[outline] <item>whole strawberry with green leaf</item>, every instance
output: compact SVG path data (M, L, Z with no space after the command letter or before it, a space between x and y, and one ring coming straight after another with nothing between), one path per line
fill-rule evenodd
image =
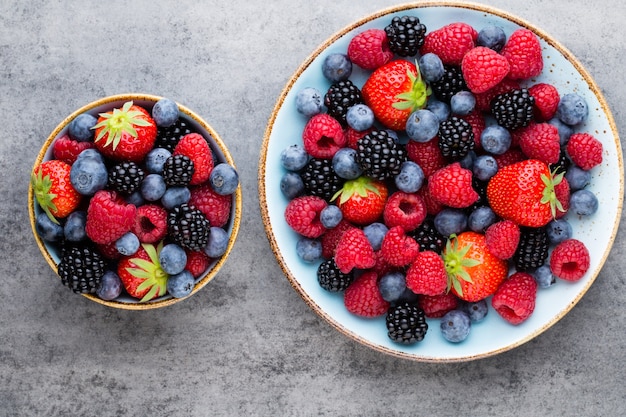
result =
M117 272L127 293L134 298L140 299L142 303L164 295L166 292L167 280L169 276L162 268L159 261L159 255L164 243L160 242L156 247L151 244L142 244L138 251L134 255L123 258L118 264Z
M70 181L70 174L71 166L65 162L58 160L50 160L42 163L35 169L31 176L31 184L35 199L41 208L54 223L59 223L58 219L65 218L77 208L81 200L81 195L75 190Z
M347 181L343 186L333 197L333 201L337 200L337 204L346 220L358 225L365 225L374 222L380 218L383 214L388 194L388 189L384 182L372 179L366 176L362 176L354 180Z
M378 120L388 128L401 131L405 129L408 118L413 111L426 107L427 100L431 93L430 87L422 80L420 72L416 65L409 61L400 59L388 63L380 67L373 72L365 83L362 89L362 95L365 102L371 109Z

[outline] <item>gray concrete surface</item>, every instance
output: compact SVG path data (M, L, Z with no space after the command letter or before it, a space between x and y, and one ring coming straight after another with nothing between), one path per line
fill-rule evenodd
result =
M87 2L3 0L0 4L0 165L2 169L0 192L0 416L311 416L397 416L404 415L473 416L626 416L625 367L625 294L626 240L620 234L601 274L586 295L565 318L537 338L509 352L475 362L451 364L425 364L389 357L357 343L336 331L309 309L285 279L267 244L258 206L257 167L260 146L268 117L286 81L306 57L329 36L359 18L399 2L388 0L361 2L339 0L250 2L240 1L175 1ZM166 309L144 312L116 311L68 293L57 281L33 242L26 208L29 171L42 141L67 113L101 96L132 91L154 93L178 100L207 118L230 146L241 175L245 201L240 236L230 260L209 287L188 300ZM626 132L625 93L623 69L626 6L619 0L571 0L567 2L484 0L484 4L509 11L541 27L573 52L597 81L613 111L619 131Z

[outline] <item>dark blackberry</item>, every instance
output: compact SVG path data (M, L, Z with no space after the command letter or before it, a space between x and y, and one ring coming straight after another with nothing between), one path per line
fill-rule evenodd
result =
M570 167L572 163L564 148L562 148L560 154L559 160L551 167L554 175L561 174L565 174Z
M510 130L514 130L523 127L528 126L533 119L534 99L525 88L513 90L497 95L491 102L491 111L497 122L501 126Z
M534 228L522 227L520 231L520 238L516 252L513 257L514 264L518 271L524 271L542 266L546 260L548 256L549 241L547 232L545 228Z
M399 174L402 165L407 159L407 153L403 146L397 144L392 136L385 130L374 130L357 141L357 161L365 174L373 179L382 180L394 177Z
M420 247L420 250L429 250L437 253L441 253L446 243L446 238L437 231L431 218L426 218L416 229L407 233L411 237L417 241Z
M397 16L392 19L390 24L384 28L389 42L389 47L391 51L402 57L415 56L424 43L426 30L426 26L420 22L418 18L414 16Z
M182 137L194 131L188 122L181 118L179 118L174 124L167 127L157 127L157 135L154 147L164 148L171 152L172 152Z
M300 173L306 192L311 195L317 196L329 202L338 191L342 189L344 180L335 173L332 167L332 160L326 159L311 158L301 173Z
M108 187L113 190L127 194L131 194L138 189L144 177L144 172L136 163L129 161L125 161L115 165L109 170L108 177Z
M453 116L448 119L440 123L438 134L438 145L444 157L454 161L457 161L465 157L470 151L474 149L475 143L473 129L471 125L466 121L457 117Z
M472 181L472 186L479 196L479 199L473 204L466 209L467 213L470 213L479 207L485 206L489 205L487 197L486 192L488 181L482 181L473 176Z
M468 89L460 67L451 65L444 65L444 75L437 81L430 83L433 92L438 99L443 102L448 103L453 95L461 91L467 91Z
M423 340L428 328L424 311L415 304L405 302L389 308L386 317L386 325L388 332L388 336L392 341L403 344L412 344Z
M168 236L176 243L183 247L193 251L201 250L207 245L209 236L210 228L209 222L203 213L194 207L185 203L173 208L168 214L167 220Z
M319 284L324 290L331 292L340 292L345 290L353 280L354 276L352 272L346 274L342 273L336 265L333 259L328 259L320 264L317 271L317 276Z
M75 293L95 293L105 272L105 260L100 254L88 246L81 246L67 245L63 247L60 262L58 266L58 273L63 284Z
M165 162L163 168L163 179L168 186L187 186L191 181L194 171L194 163L190 158L181 154L170 156Z
M331 85L327 91L324 98L324 103L327 108L327 113L344 125L346 125L346 114L349 108L357 104L363 103L363 100L361 92L358 87L349 80L345 80L343 81L339 81Z

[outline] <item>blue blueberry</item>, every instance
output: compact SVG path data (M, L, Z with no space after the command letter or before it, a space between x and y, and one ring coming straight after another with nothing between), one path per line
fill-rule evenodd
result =
M582 190L578 190L574 192L570 195L570 206L569 211L576 214L580 216L588 216L594 214L598 210L599 204L598 200L594 193L588 190L584 189Z
M586 101L583 97L576 93L569 93L562 96L557 107L556 117L564 123L570 126L574 126L579 124L587 118L589 111Z
M166 190L166 184L162 176L158 174L147 174L142 181L140 188L141 194L144 199L148 201L156 201L161 199L164 194Z
M161 198L161 202L165 209L170 210L179 205L186 203L190 200L191 194L189 188L180 186L173 187L167 188L165 192Z
M166 98L162 98L155 103L152 110L152 116L157 126L162 127L167 127L172 125L178 120L179 116L179 110L178 106L176 102L170 99Z
M313 87L306 87L296 93L295 102L296 110L301 114L307 117L311 117L322 112L323 106L323 95L319 90Z
M96 291L96 295L100 298L108 301L112 300L116 298L121 294L123 286L120 277L114 271L108 270L103 274L100 283Z
M230 195L234 193L239 185L239 178L237 170L232 166L226 163L220 163L215 165L210 174L209 181L214 191L220 195Z
M402 145L406 145L409 141L410 139L405 135L401 135L396 131L392 129L385 129L385 130L395 143Z
M546 230L548 238L551 243L555 245L559 243L572 237L573 233L572 227L570 223L564 219L556 219L549 222L546 226Z
M404 274L400 272L391 272L382 276L378 282L378 288L383 299L388 302L395 302L403 296L406 289L406 279Z
M498 165L496 160L493 156L489 155L481 155L476 158L474 163L472 171L474 176L478 179L482 181L488 181L492 177L493 177L498 170Z
M556 127L558 131L559 135L559 142L562 147L566 145L569 140L570 136L574 133L574 129L570 126L562 122L559 118L555 116L547 122Z
M458 234L467 229L468 217L462 210L447 208L445 208L435 215L434 220L434 227L442 236L447 237L453 234Z
M451 97L450 104L450 109L453 114L463 116L467 115L473 111L476 105L476 101L475 97L471 92L462 90L456 93Z
M172 297L177 298L183 298L191 294L194 288L195 284L195 280L192 274L188 270L184 270L184 271L178 274L174 275L170 275L167 280L166 287L167 291Z
M229 241L229 235L223 228L212 226L210 230L208 242L204 249L204 251L209 257L213 258L217 258L223 255L226 251L228 247Z
M570 186L570 190L573 191L581 190L589 185L591 181L591 175L590 171L583 169L575 165L571 165L567 170L565 174L565 178Z
M474 150L470 150L463 158L459 160L461 167L469 170L472 171L477 156Z
M419 58L418 64L421 74L424 80L428 82L434 82L440 80L444 73L444 68L443 64L441 60L436 54L432 53L426 53Z
M65 239L71 242L78 242L83 240L87 237L85 229L86 221L86 211L73 211L67 218L63 230Z
M294 172L287 172L282 176L280 183L280 188L283 195L289 200L291 200L301 195L305 192L305 188L304 183L300 175Z
M542 265L535 270L530 273L534 278L537 284L541 288L548 288L556 283L556 279L551 270L549 265Z
M373 249L377 251L381 249L383 239L388 231L388 228L384 223L374 222L364 227L363 230L365 234Z
M506 42L506 35L504 31L500 26L490 25L483 28L479 31L477 41L477 45L485 47L492 49L497 52L500 52L504 46Z
M360 177L363 171L357 160L357 151L351 148L342 148L336 152L332 159L332 165L333 169L338 176L343 179L352 180Z
M346 54L338 53L332 53L327 56L322 63L322 72L325 78L333 83L346 80L351 76L353 67L351 61Z
M138 238L135 234L131 232L127 232L115 242L115 246L117 250L121 255L126 256L130 256L136 253L140 246L140 242Z
M412 161L406 161L402 163L400 172L394 179L395 184L400 191L407 193L413 193L418 191L422 186L425 180L425 175L421 167L416 163Z
M471 212L468 218L468 228L473 231L478 232L483 232L491 225L497 220L497 216L490 207L486 206L480 206Z
M317 239L313 239L302 237L296 242L296 253L300 259L307 263L312 263L317 261L322 258L322 246L321 242Z
M481 134L480 141L482 147L485 151L495 155L500 155L506 152L510 148L512 139L510 132L505 128L499 125L490 125L485 128Z
M452 310L445 314L440 321L440 327L443 337L450 342L457 343L464 341L469 335L471 328L471 321L467 313L460 310Z
M432 111L426 109L422 109L411 113L406 123L406 133L410 139L422 143L427 142L432 139L437 135L439 128L439 124L440 122L438 118Z
M70 182L77 192L83 195L92 195L106 187L108 180L108 174L107 169L104 163L96 157L83 156L77 158L70 170ZM84 154L83 150L80 155Z
M84 113L79 115L71 121L68 127L68 134L71 139L81 142L92 141L94 136L94 131L93 127L97 124L97 118L87 113Z
M35 224L37 233L44 241L51 242L57 242L62 240L64 236L63 226L51 220L46 213L43 212L37 215Z
M145 163L147 173L162 174L164 165L167 159L171 156L171 152L164 148L157 148L152 149L146 156Z
M137 207L141 206L141 205L145 204L145 200L142 195L140 190L136 190L136 191L127 196L125 200L127 203L135 205Z
M90 158L95 159L100 162L104 162L104 159L102 155L97 149L93 148L89 148L84 150L77 156L77 160L79 159L86 158Z
M485 299L474 302L467 302L463 303L462 308L464 312L466 312L469 317L471 322L480 322L485 318L488 313L488 305Z
M286 169L293 172L299 171L305 167L309 160L309 156L305 149L300 144L294 144L284 149L281 153L280 157L281 165Z
M321 211L320 216L320 220L323 226L328 229L331 229L335 227L340 223L343 218L343 215L341 209L335 205L328 205Z
M426 109L434 113L440 123L448 119L451 114L451 110L448 104L442 101L434 99L432 95L427 104Z
M175 275L181 273L185 269L187 261L187 255L184 249L180 246L176 244L171 243L164 245L159 254L159 263L164 272L170 275Z
M375 119L374 112L366 105L361 103L351 106L346 113L346 121L349 127L357 131L361 132L371 128L373 126Z

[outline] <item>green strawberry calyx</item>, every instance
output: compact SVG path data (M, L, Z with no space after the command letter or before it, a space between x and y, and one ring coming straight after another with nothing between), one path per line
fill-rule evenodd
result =
M458 294L462 296L463 294L460 279L470 283L473 283L471 276L467 271L467 268L473 267L481 264L478 260L466 257L472 245L468 244L460 248L456 237L453 233L448 240L443 255L444 264L448 278L448 282L446 292L449 292L452 286Z
M343 186L342 189L335 193L331 200L333 201L339 198L339 205L342 205L356 195L367 198L368 192L372 192L380 196L380 191L373 181L373 180L365 176L361 176L356 179L347 181Z
M129 267L125 270L132 276L144 280L137 288L138 292L148 289L150 289L139 302L145 302L153 299L156 295L163 296L166 292L166 288L167 280L169 276L162 268L159 261L159 255L163 246L163 241L161 241L156 248L151 244L141 244L146 252L150 260L146 260L141 258L132 258L130 261L138 267L134 268Z
M408 91L395 96L399 100L391 105L398 110L408 110L412 112L426 107L428 98L432 93L432 89L422 78L418 64L416 63L416 74L409 70L407 70L407 75L411 82L411 89Z
M58 196L52 192L53 182L49 175L43 176L43 169L40 168L37 172L31 175L31 184L36 199L41 208L46 214L50 220L56 224L60 224L58 220L53 216L52 211L58 210L53 200Z
M558 199L556 195L555 187L561 183L565 174L562 172L555 175L555 171L551 171L549 175L542 174L540 178L543 183L545 187L542 193L542 197L540 201L543 204L549 204L551 212L553 218L556 218L557 210L561 212L565 212L565 210L561 203Z
M144 119L145 115L141 112L136 110L130 110L134 103L131 101L125 103L121 109L119 108L114 109L110 112L98 114L103 120L91 128L96 129L102 128L95 139L96 143L106 137L106 141L104 146L112 145L114 151L119 144L124 133L128 134L134 137L139 136L134 126L150 126L150 122Z

